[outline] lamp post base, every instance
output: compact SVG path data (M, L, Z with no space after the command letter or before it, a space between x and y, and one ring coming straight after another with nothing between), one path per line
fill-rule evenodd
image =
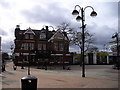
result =
M23 65L21 68L22 69L24 69Z
M83 74L82 77L85 77L85 74Z

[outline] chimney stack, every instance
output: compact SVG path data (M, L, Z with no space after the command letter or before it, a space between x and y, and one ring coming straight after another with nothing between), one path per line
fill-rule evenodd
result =
M46 27L46 30L48 30L48 26L44 26Z

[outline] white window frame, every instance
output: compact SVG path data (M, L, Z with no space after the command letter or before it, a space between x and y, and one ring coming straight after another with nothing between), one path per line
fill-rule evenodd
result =
M27 34L25 34L25 39L29 39L29 35Z
M32 34L30 34L30 39L34 39L34 35Z
M43 50L46 50L46 44L41 45L43 46Z
M38 45L38 50L42 50L42 44L40 42Z

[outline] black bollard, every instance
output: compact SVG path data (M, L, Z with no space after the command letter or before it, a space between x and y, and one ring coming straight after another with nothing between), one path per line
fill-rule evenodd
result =
M21 90L37 90L37 78L32 76L26 76L22 78L21 81Z
M2 72L7 71L5 69L5 65L2 65Z
M17 66L14 65L13 68L15 71L17 68Z

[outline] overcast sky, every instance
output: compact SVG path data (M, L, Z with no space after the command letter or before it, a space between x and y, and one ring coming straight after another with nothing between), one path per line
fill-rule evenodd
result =
M118 0L114 0L114 2L111 0L69 0L0 0L0 35L2 38L2 50L5 51L10 51L10 46L14 40L14 30L17 24L18 25L19 24L21 28L22 29L26 29L29 27L33 28L34 29L40 29L45 25L51 26L55 27L61 24L59 23L66 22L70 23L73 27L77 28L81 26L81 22L77 22L75 19L75 16L71 16L73 15L71 14L75 6L76 5L80 5L81 7L92 6L97 13L98 14L97 16L93 18L89 16L92 10L93 9L87 8L85 11L85 24L87 24L87 30L89 30L89 32L95 35L94 37L96 38L95 45L101 49L103 49L104 44L107 44L107 46L109 41L110 41L113 34L118 31ZM73 47L69 48L73 51L75 51L77 50ZM78 10L80 9L78 8L77 8Z

